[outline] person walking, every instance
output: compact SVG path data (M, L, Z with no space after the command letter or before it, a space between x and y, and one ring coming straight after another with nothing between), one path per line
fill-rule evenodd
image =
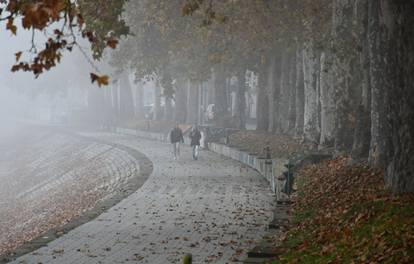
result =
M192 128L192 130L189 135L189 136L191 140L191 145L192 149L193 157L194 160L198 160L199 148L200 146L201 134L196 125Z
M176 161L179 157L180 153L180 143L184 143L184 140L182 131L180 128L178 122L175 127L170 131L170 140L173 147L173 152L174 158Z

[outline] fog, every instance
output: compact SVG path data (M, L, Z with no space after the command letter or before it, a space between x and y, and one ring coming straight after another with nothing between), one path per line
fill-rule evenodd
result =
M412 263L413 229L402 223L413 223L413 215L398 210L413 211L414 173L414 1L272 0L241 1L231 0L100 0L65 1L58 0L15 1L0 1L0 184L0 263L147 263L154 264L177 263L191 264L192 254L196 263L245 263L272 261L274 257L297 263L336 261L374 262ZM292 251L289 230L293 227L300 231L291 237L296 245ZM10 71L14 64L21 62L20 67L28 71ZM368 235L360 231L376 223Z

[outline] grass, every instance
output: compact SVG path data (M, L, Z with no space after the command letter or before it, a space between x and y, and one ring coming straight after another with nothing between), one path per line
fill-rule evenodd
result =
M410 195L394 196L387 190L382 179L384 175L380 172L371 170L365 166L361 165L348 166L346 157L324 162L304 168L299 174L299 188L293 218L294 227L289 231L282 245L286 252L271 263L414 263L414 197Z

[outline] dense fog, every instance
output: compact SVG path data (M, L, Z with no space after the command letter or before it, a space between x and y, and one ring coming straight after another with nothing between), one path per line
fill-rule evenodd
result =
M155 264L178 263L284 263L383 263L412 263L414 238L414 30L414 1L370 0L111 0L6 0L0 2L0 192L0 263L146 263Z

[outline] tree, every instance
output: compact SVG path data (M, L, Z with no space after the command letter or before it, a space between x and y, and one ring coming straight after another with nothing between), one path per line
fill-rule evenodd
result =
M62 0L30 0L26 1L12 0L4 0L0 2L0 21L6 21L6 28L11 31L13 35L17 35L18 28L15 23L21 19L23 29L32 31L33 37L30 52L34 56L30 56L28 61L23 60L26 56L21 52L16 53L16 64L11 68L12 72L21 70L31 72L37 77L45 71L47 71L56 66L60 61L63 55L64 51L72 51L75 46L80 48L78 38L85 38L91 43L91 47L93 51L93 57L97 59L101 58L103 50L107 47L115 48L119 37L128 33L128 29L120 16L125 0L115 1L93 0L82 0L78 1ZM45 30L49 30L47 39L44 48L39 50L34 43L35 34ZM99 86L108 84L108 76L104 75L100 76L92 72L91 77L92 82L96 82Z

